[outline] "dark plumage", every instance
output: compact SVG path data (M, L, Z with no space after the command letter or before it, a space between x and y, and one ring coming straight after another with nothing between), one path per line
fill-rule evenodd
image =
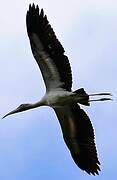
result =
M56 113L58 118L61 125L62 130L64 139L68 147L75 162L81 169L86 171L89 174L94 174L92 175L98 174L98 171L100 171L100 166L99 168L100 163L98 159L97 154L96 148L94 140L94 131L90 120L86 113L76 104L74 104L65 109L55 110ZM69 110L72 114L72 120L69 113L68 112Z
M56 65L60 75L61 80L64 84L63 83L63 88L67 90L67 91L71 91L72 82L72 78L71 69L67 56L64 55L64 49L61 44L56 37L56 36L47 19L47 17L44 13L43 9L39 10L39 7L34 5L30 6L32 5L29 6L29 10L27 13L26 22L27 26L27 30L30 41L31 40L30 36L31 38L32 33L36 33L39 38L41 41L44 47L45 51L47 51L49 55L54 61L55 65ZM31 45L32 47L32 43L31 41ZM33 49L32 50L33 52Z

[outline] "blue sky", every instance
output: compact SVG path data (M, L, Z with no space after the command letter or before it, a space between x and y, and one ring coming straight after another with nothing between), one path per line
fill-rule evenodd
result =
M7 117L6 119L0 121L0 180L23 180L54 179L58 180L62 179L73 180L81 179L79 180L92 179L105 180L116 179L117 145L116 136L117 138L117 109L117 85L116 81L117 73L117 0L71 0L73 1L61 0L57 1L53 0L35 0L19 1L13 0L7 1L5 0L1 1L0 12L0 22L1 26L0 31L0 83L1 87L0 100L0 115L1 117L6 113L23 103L28 103L35 102L43 96L45 91L45 87L40 72L31 52L25 24L25 17L29 3L33 2L43 8L48 16L50 22L55 31L57 36L63 45L69 58L72 67L73 75L73 89L84 87L88 93L99 92L103 92L104 91L112 93L114 101L110 102L96 103L92 103L90 107L83 107L89 115L95 128L97 146L102 170L99 176L94 177L88 175L82 171L75 165L63 140L61 130L57 119L54 112L51 108L44 107Z

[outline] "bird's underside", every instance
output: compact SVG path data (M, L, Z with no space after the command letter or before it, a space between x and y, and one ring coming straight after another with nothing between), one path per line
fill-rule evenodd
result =
M73 159L78 166L80 168L85 171L89 174L99 174L100 168L100 163L98 159L95 143L94 131L90 120L86 113L79 107L78 103L85 105L89 105L89 99L90 95L85 92L83 88L80 89L73 92L71 89L72 85L72 77L71 68L68 59L66 55L64 55L64 50L62 46L58 40L52 28L47 19L47 17L44 13L43 9L39 10L39 7L34 5L29 5L29 11L28 9L26 19L27 31L33 55L40 69L45 83L46 89L46 94L42 100L34 104L23 104L13 111L4 116L5 117L12 114L34 108L44 105L51 106L54 110L57 116L61 126L64 140L70 152ZM106 93L98 94L99 95L111 95ZM100 100L109 100L109 98L103 98Z

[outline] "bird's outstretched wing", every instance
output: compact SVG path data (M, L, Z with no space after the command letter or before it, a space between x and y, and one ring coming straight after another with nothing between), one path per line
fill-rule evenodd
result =
M27 30L30 41L32 52L39 66L45 83L47 90L49 90L53 88L61 87L69 91L71 91L72 82L72 78L71 69L67 56L64 55L64 50L62 46L56 37L56 36L52 28L47 19L47 15L44 15L43 9L39 10L39 7L34 5L31 6L30 4L29 9L27 12L26 19Z
M90 120L86 113L76 104L71 105L73 106L64 107L59 109L59 108L54 109L58 118L62 129L63 135L64 140L68 147L75 162L79 167L80 168L90 174L92 174L94 175L99 173L100 169L99 164L100 166L100 163L97 156L97 152L94 140L94 131Z

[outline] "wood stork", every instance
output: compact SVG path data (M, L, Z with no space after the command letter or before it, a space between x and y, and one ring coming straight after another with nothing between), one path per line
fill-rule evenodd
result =
M106 93L94 94L89 95L85 92L83 88L73 91L71 90L72 84L72 79L71 68L67 57L64 53L64 49L59 41L56 36L52 28L47 19L47 17L44 13L43 9L39 10L39 7L34 5L34 3L29 5L29 10L27 11L26 20L27 30L33 55L40 69L45 83L46 89L46 93L43 98L39 101L33 104L22 104L17 108L4 116L3 118L9 115L45 105L49 106L53 108L57 116L61 126L64 140L67 146L71 153L72 158L79 167L80 168L85 171L89 174L93 174L94 175L99 174L100 168L100 163L98 159L97 152L95 144L94 131L90 120L86 113L81 109L78 103L85 105L90 105L90 101L100 101L109 100L112 98L104 98L92 100L89 99L90 96L101 95L111 95L110 93Z

